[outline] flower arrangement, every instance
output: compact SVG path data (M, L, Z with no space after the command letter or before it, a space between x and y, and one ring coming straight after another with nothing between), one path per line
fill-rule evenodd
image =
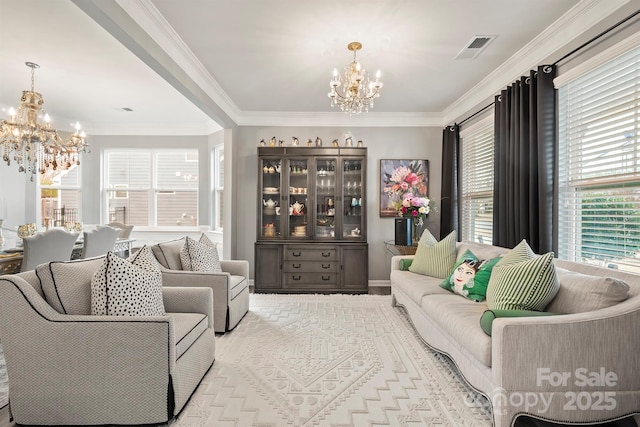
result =
M416 219L425 219L431 210L431 202L429 198L425 197L416 197L411 193L405 193L402 198L400 206L398 208L398 214L402 217L410 217Z

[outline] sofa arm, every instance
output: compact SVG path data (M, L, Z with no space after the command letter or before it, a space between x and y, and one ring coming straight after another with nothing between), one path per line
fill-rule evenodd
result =
M211 288L205 287L173 287L163 286L162 292L165 311L171 313L199 313L207 315L208 319L208 326L213 329L214 325L213 300L213 292Z
M64 419L41 419L33 408L46 407L54 408L64 418L80 408L90 408L89 412L82 415L83 423L100 424L107 420L115 424L150 423L150 419L140 415L118 418L119 414L158 414L158 422L166 421L172 404L167 399L171 384L171 376L175 368L175 342L173 322L169 316L138 317L112 316L70 315L60 314L50 307L29 283L18 277L6 276L0 279L0 334L8 370L11 376L11 408L16 422L23 424L57 424Z
M414 255L397 255L392 257L391 262L391 271L398 270L400 270L400 260L405 259L412 259L416 256Z
M576 416L585 418L573 421L592 421L596 418L604 420L640 411L640 358L638 354L640 339L637 328L640 323L640 297L636 296L614 306L590 312L543 317L509 318L496 319L493 324L492 337L492 367L494 383L508 393L534 393L538 396L546 395L548 399L554 399L545 417L561 416L562 411L567 411L566 405L576 405L570 400L579 393L585 394L595 405L596 399L613 395L614 400L605 411L577 411ZM540 408L529 408L534 411Z
M248 281L249 277L249 262L246 260L221 260L220 262L222 270L231 274L231 275L235 275L245 277Z

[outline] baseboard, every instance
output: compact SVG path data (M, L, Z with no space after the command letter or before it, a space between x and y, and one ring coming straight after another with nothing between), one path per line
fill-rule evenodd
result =
M368 285L370 287L390 287L390 280L369 280Z

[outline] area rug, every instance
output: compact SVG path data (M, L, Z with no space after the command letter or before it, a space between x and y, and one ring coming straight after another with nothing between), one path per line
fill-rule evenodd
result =
M400 308L391 307L391 296L347 295L279 295L251 294L249 313L232 332L216 336L216 361L173 426L457 426L490 426L492 417L488 405L477 405L482 398L464 382L447 358L427 348L417 336Z

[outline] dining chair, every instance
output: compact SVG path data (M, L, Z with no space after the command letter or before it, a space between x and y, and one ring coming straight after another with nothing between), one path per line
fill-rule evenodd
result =
M119 234L118 239L128 239L134 226L132 225L126 225L122 223L118 222L111 222L106 225L114 228L119 229Z
M23 258L21 266L21 271L33 270L37 265L52 261L70 261L72 251L78 235L61 229L54 228L42 233L37 234L23 239Z
M83 240L84 240L81 258L83 259L103 255L109 251L112 251L119 234L120 230L109 226L100 226L93 230L83 233Z

